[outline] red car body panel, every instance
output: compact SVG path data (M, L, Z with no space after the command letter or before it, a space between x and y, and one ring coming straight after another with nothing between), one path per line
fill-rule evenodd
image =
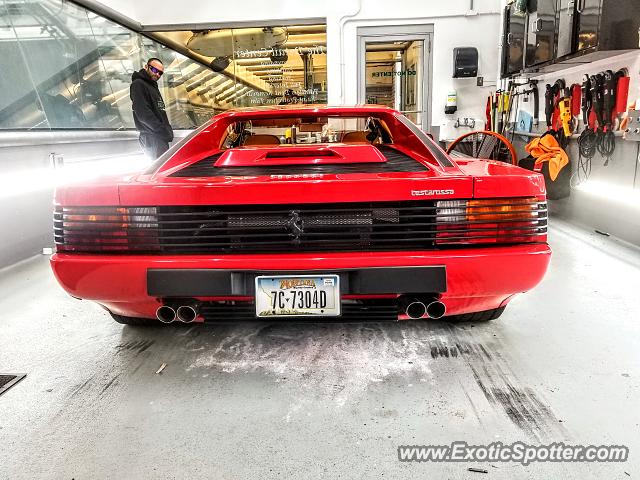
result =
M483 248L451 252L396 252L313 254L265 255L234 255L213 257L205 256L187 256L164 258L153 256L86 256L55 254L51 262L56 278L69 294L75 297L97 301L119 315L154 317L160 301L147 295L146 276L148 268L253 270L281 272L307 270L316 271L356 268L447 265L447 292L440 298L447 306L447 312L452 315L495 308L507 302L514 294L528 291L539 283L546 272L550 258L550 248L543 244L507 247Z
M105 178L88 185L69 185L56 190L55 204L60 207L121 206L144 207L149 206L318 204L348 202L399 201L532 197L545 202L544 180L541 175L499 162L471 159L450 159L435 143L427 145L407 129L397 112L385 107L363 106L359 107L297 107L284 109L287 116L311 118L320 114L352 116L374 115L383 120L394 133L394 147L428 166L428 171L413 173L365 173L302 175L262 175L235 177L174 177L170 175L202 159L221 152L221 140L231 123L244 120L277 118L283 115L283 108L263 108L224 112L199 129L191 138L169 151L155 171L118 178ZM152 268L284 272L291 271L330 271L356 268L445 266L447 290L438 296L451 315L494 309L504 305L516 294L530 290L541 281L548 267L551 252L542 233L531 243L503 246L499 245L440 250L405 251L179 255L136 255L55 253L50 262L60 284L71 296L96 301L113 313L124 316L153 318L163 299L147 294L147 271ZM369 144L337 144L327 146L263 147L226 150L216 161L218 166L287 165L291 160L268 158L267 154L275 149L294 152L305 149L305 158L291 161L296 164L349 163L386 161ZM196 297L200 300L250 300L245 296ZM451 162L449 167L439 160L443 154ZM446 191L455 191L455 196L442 195ZM363 297L375 298L380 295L370 294Z

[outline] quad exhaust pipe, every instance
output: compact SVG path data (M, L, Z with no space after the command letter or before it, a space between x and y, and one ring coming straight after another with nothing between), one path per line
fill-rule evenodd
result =
M426 303L420 299L405 297L400 297L400 310L406 314L410 319L418 319L426 316L432 319L441 319L446 313L446 307L444 303L438 300L431 300ZM164 323L171 323L175 321L179 321L185 323L191 323L195 321L199 314L200 302L192 301L184 304L175 306L166 305L161 305L156 311L156 316L158 320Z
M185 323L191 323L195 321L198 316L200 306L199 302L194 301L192 302L186 302L185 304L172 306L168 305L161 305L156 311L156 315L157 319L164 323L171 323L175 321L179 321Z
M179 306L176 311L176 319L184 323L191 323L196 320L199 312L199 306L198 302L193 302L188 304Z
M428 318L435 319L442 318L446 312L446 307L444 303L438 300L432 300L426 303L419 299L413 298L401 297L400 305L402 310L409 318L414 319L424 318L425 314Z
M406 315L413 319L418 319L423 317L426 313L426 307L424 303L418 300L413 299L408 301L408 303L405 308Z
M446 307L444 303L438 300L436 300L429 303L426 308L426 312L429 318L434 319L439 319L443 317L446 313Z
M161 305L156 311L156 316L158 320L164 323L172 323L176 318L176 313L175 309L170 306L166 305Z

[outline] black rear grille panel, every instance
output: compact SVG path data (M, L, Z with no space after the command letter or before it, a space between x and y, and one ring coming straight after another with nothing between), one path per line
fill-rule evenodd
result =
M414 173L425 172L429 170L427 166L390 146L379 145L375 147L386 157L387 162L355 163L346 163L342 164L336 163L276 165L233 167L228 166L218 167L213 166L221 154L217 154L194 163L170 175L172 177L208 177L231 176L279 176L302 175L376 173Z
M521 200L503 201L490 207L468 207L471 217L462 216L457 208L438 209L434 201L364 202L358 203L262 205L129 207L58 207L54 215L54 238L59 251L71 251L79 253L158 254L201 254L335 252L426 250L441 248L459 248L466 245L478 246L478 242L506 244L534 240L547 232L547 204L533 199L525 205ZM517 210L501 211L507 205ZM488 214L492 220L482 220Z
M225 302L206 302L201 305L200 312L206 322L247 321L262 321L269 322L280 321L293 322L306 321L323 322L366 321L370 322L387 321L398 321L398 303L396 298L385 299L343 300L341 306L341 316L336 317L303 316L281 317L269 317L259 318L255 316L255 306L254 302L229 301Z
M161 231L160 240L163 251L170 253L207 253L213 251L233 253L253 252L257 253L299 251L361 251L391 249L395 246L412 249L433 247L433 241L427 239L435 234L432 217L416 223L414 216L423 213L430 217L436 212L432 202L417 202L410 206L399 207L397 202L380 204L366 203L350 204L250 206L208 207L163 207L159 208Z

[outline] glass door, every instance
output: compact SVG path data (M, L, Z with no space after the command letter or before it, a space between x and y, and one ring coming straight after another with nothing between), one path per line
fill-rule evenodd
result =
M361 36L360 98L361 103L386 105L403 113L424 131L430 128L428 93L428 73L430 42L430 34L416 35L396 34L389 33L380 35L369 35Z

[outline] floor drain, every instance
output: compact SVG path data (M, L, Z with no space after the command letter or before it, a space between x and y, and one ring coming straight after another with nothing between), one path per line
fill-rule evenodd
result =
M25 378L26 374L0 374L0 396L4 393L24 378Z

